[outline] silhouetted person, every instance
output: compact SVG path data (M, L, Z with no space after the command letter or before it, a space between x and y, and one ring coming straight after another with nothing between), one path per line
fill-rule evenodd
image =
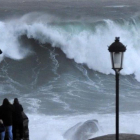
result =
M12 105L10 103L6 97L3 101L3 103L1 107L0 108L0 116L3 121L6 131L2 132L1 135L1 140L4 140L5 138L5 132L7 132L8 136L8 138L9 140L13 140L12 126L13 120L13 114L14 110Z
M5 128L2 120L0 118L0 140L1 140L1 133L5 131Z
M16 140L18 132L20 136L19 135L20 139L23 139L23 119L22 115L23 109L22 105L20 104L17 98L15 98L13 104L13 106L15 111L13 115L13 136L14 140Z

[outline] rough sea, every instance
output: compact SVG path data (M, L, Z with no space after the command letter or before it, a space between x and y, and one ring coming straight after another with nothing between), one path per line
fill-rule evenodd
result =
M111 67L110 55L108 51L108 46L112 44L116 37L120 37L120 41L125 45L127 49L124 55L124 62L123 69L120 74L120 133L127 133L140 134L140 0L43 0L0 0L0 48L3 52L0 56L0 104L2 104L3 99L8 98L12 104L14 98L18 98L23 107L25 112L29 118L29 124L30 140L84 140L103 135L115 133L115 74Z

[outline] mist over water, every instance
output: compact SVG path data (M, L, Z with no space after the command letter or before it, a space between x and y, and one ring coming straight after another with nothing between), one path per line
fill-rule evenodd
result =
M108 46L113 43L116 37L120 37L120 41L127 47L124 58L124 65L120 75L120 133L131 133L140 134L138 126L140 113L139 114L140 83L140 64L140 50L139 43L140 25L139 2L135 0L134 2L126 1L94 1L75 1L71 2L65 1L24 1L1 1L0 14L0 49L4 52L0 57L0 103L6 97L13 103L13 98L17 97L23 106L25 111L29 117L30 121L29 127L30 129L30 140L36 140L40 139L47 140L66 140L64 134L70 129L71 140L73 135L77 136L77 140L82 140L106 134L115 133L115 84L115 79L114 72L111 68L110 55L108 51ZM90 122L97 120L98 132L92 132L93 123L89 123L87 128L86 122ZM73 127L77 124L80 124L79 127ZM37 134L36 128L41 131ZM83 134L84 128L88 130ZM79 135L76 135L76 131L80 133Z

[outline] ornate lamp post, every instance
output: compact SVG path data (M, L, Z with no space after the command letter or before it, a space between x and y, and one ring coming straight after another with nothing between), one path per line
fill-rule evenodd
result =
M115 42L110 45L108 51L109 49L109 51L111 55L112 68L115 72L116 76L116 140L119 140L119 73L122 68L123 62L123 57L125 50L126 52L126 47L120 42L119 41L119 37L116 37Z

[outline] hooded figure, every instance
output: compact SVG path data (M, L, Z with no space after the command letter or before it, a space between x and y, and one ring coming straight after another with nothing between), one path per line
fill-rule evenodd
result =
M20 137L19 135L20 139L23 139L23 119L22 115L23 109L22 105L20 104L17 98L15 98L13 104L14 109L15 111L13 115L13 138L16 139L17 137L18 132L17 134L18 131L19 133Z
M3 103L1 107L0 108L0 116L3 121L3 123L5 127L5 129L8 135L9 140L13 140L12 128L13 118L14 109L13 106L12 106L7 98L6 97L3 101ZM4 140L5 136L5 131L1 133L1 140Z

